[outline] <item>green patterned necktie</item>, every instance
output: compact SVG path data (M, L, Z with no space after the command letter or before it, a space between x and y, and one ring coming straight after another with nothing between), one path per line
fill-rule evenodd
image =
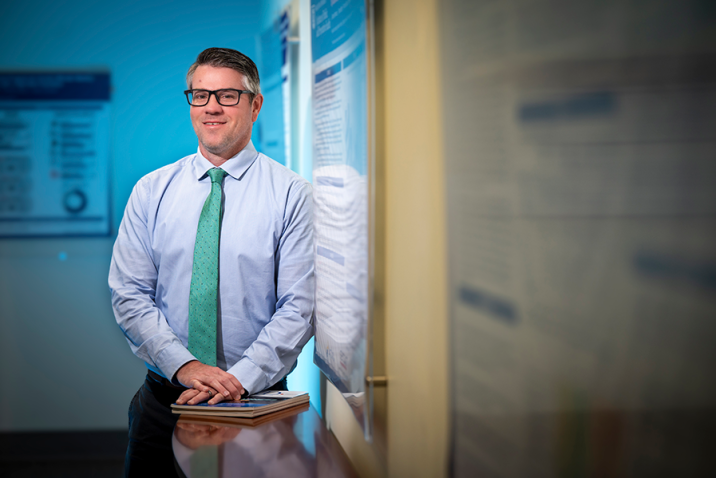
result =
M188 350L202 363L216 367L217 315L218 279L220 226L221 218L222 180L227 174L223 169L213 168L207 172L211 179L211 191L204 204L199 220L195 245L189 301L189 323Z

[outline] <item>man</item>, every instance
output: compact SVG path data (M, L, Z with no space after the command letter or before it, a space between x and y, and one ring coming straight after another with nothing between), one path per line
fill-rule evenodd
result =
M148 174L137 183L128 202L113 251L109 279L115 316L134 353L148 365L148 376L130 405L130 438L126 467L127 474L165 467L172 463L170 435L176 419L169 410L172 402L196 404L207 400L212 404L269 388L285 389L285 376L292 370L302 346L311 338L314 290L312 203L310 183L255 150L249 138L263 102L257 68L249 58L234 49L210 48L201 53L187 74L190 117L199 142L198 152Z

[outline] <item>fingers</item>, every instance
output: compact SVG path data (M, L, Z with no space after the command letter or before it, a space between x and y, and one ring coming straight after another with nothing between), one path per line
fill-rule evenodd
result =
M243 388L238 380L233 375L225 373L220 377L216 378L212 381L210 383L213 388L227 400L238 400L243 392Z
M210 399L210 398L218 396L220 397L222 396L217 394L212 390L210 388L207 392L195 390L196 389L190 389L194 393L188 399L186 403L189 405L195 405L201 403ZM189 392L189 390L187 392L183 392L185 393Z
M218 379L214 379L211 383L211 387L198 380L193 380L193 389L208 394L210 399L213 399L214 395L221 395L224 399L233 400L237 394L240 398L241 393L236 389L235 385L228 381L223 382ZM215 401L211 404L218 403L218 401Z
M224 395L217 393L211 388L205 392L192 389L195 394L187 402L187 404L192 405L198 404L208 400L208 404L213 405L218 403L224 400Z
M216 373L212 375L211 379L205 382L212 387L227 400L239 400L244 392L244 389L240 382L232 375L220 369L215 369Z
M225 377L229 384L233 386L233 389L231 395L234 400L239 400L244 392L245 391L242 385L236 377L231 374L227 373L226 372Z
M217 393L209 400L208 404L213 405L221 402L225 399L224 395Z
M197 379L196 379L192 381L192 388L201 392L209 393L209 391L213 391L209 386Z
M184 391L179 397L176 403L180 405L187 403L201 392L198 390L192 388Z
M196 361L191 361L186 364L177 372L177 376L180 382L204 393L209 393L209 389L213 388L212 392L218 392L224 399L231 400L239 400L244 392L244 388L236 377L229 373L224 371L217 367L209 366Z
M193 405L201 403L207 400L210 400L210 404L218 403L224 399L223 395L219 394L213 389L197 381L195 385L200 388L192 388L184 391L177 400L177 404L184 404Z

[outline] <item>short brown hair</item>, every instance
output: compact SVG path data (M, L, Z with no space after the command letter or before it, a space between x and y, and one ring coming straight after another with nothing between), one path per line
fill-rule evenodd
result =
M245 81L244 87L253 92L254 96L261 94L260 89L260 83L258 70L254 62L248 57L239 51L227 48L219 48L213 47L202 51L189 69L186 78L188 88L192 88L192 81L194 73L198 66L206 65L218 68L221 67L232 69L244 75Z

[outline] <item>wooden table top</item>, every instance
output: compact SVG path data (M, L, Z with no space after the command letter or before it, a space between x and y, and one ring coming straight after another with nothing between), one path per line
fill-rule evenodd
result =
M334 436L327 428L314 408L307 404L252 420L220 417L198 417L182 415L176 425L172 439L172 445L178 472L189 478L205 477L209 478L248 477L357 477L356 473L342 448Z

